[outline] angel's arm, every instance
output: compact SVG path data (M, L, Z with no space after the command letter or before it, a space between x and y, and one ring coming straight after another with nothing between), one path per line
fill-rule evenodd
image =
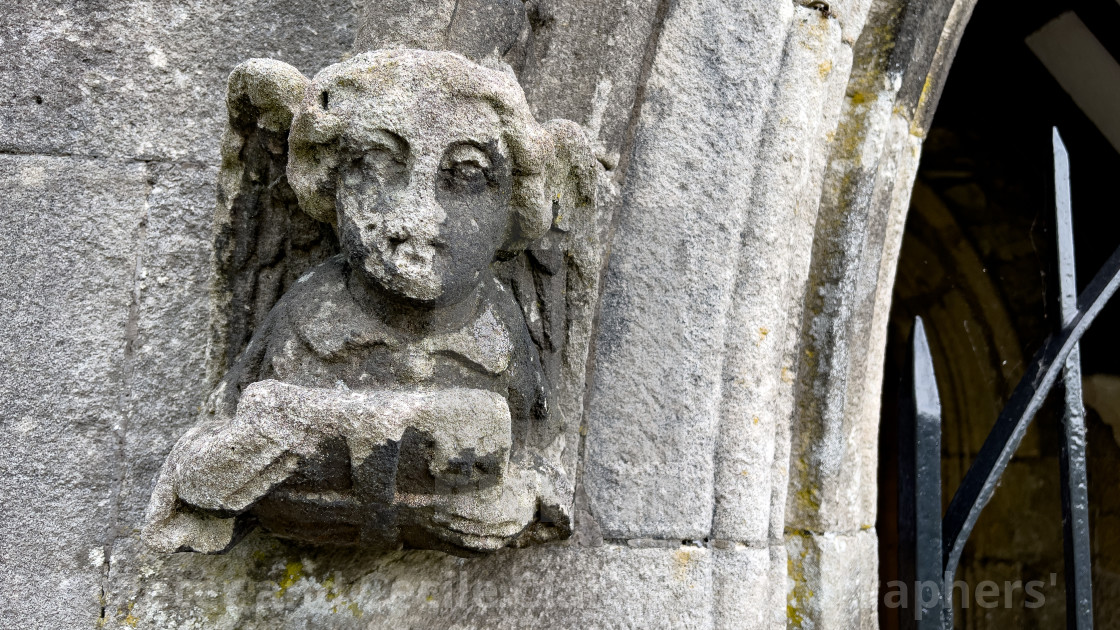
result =
M221 509L231 507L229 500L240 488L224 486L231 480L204 465L206 461L225 452L227 460L237 460L236 453L230 454L228 448L246 440L237 438L229 429L235 421L237 407L243 388L259 379L261 368L271 336L275 329L276 314L270 313L249 344L208 397L197 424L177 441L165 462L156 481L145 518L144 537L148 545L165 552L189 550L213 553L223 551L235 541L237 520L235 510Z

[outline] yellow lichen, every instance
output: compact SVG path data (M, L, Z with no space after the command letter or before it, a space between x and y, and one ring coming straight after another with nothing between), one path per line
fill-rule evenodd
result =
M933 95L933 78L932 74L927 74L918 101L916 108L916 112L923 112L928 106L928 101ZM921 116L915 116L911 123L910 134L920 138L924 138L925 132L920 126L918 119Z
M808 586L804 571L804 563L807 552L807 547L803 546L796 558L792 555L787 555L787 574L792 582L792 587L787 594L787 628L794 629L801 629L805 621L800 607L801 603L813 600L814 593Z
M832 70L833 65L831 60L825 60L819 64L818 69L819 75L821 80L825 80L830 74Z
M674 554L675 562L675 568L674 575L677 580L683 581L687 576L690 563L695 562L694 553L694 549L681 548Z
M355 602L352 602L347 606L351 613L355 618L361 618L363 614L361 610Z
M785 383L793 383L793 378L788 367L784 366L781 369L781 374L780 379Z
M792 628L801 628L803 623L803 618L797 606L797 602L796 595L799 585L803 583L803 577L799 570L799 566L795 564L792 557L787 557L787 573L794 584L787 595L787 627Z
M812 478L809 472L809 463L802 457L798 457L793 460L793 465L803 482L794 493L794 497L800 510L805 513L814 513L819 512L821 506L818 496L819 490L808 481Z
M301 562L297 561L287 563L284 576L278 581L279 589L277 593L277 597L283 597L288 589L303 577L303 566Z

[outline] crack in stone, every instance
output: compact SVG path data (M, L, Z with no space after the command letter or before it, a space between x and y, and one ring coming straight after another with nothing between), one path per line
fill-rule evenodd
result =
M107 162L151 164L167 164L176 166L198 168L209 168L210 162L187 160L176 160L167 158L155 157L120 156L97 154L85 154L65 151L57 152L24 151L17 149L0 147L0 156L27 157L38 157L60 159L68 158L78 160L101 161Z
M816 537L823 536L856 536L867 532L876 533L876 528L872 526L855 529L841 530L828 530L830 531L798 528L787 528L783 531L786 536Z
M655 548L674 549L682 547L688 547L710 549L725 551L732 550L737 546L754 549L766 549L772 547L786 545L783 539L770 539L759 541L749 541L709 538L699 539L655 538L604 538L602 544L639 549L646 548ZM828 532L835 534L844 534L839 532Z
M644 52L636 84L633 103L622 140L619 162L615 170L615 183L621 187L624 182L635 140L641 111L645 101L645 92L652 70L655 57L659 47L660 38L673 0L661 0L656 9L647 46ZM611 218L612 225L611 234L613 235L617 214Z
M460 0L455 0L455 2L451 16L449 20L445 37L445 46L451 46L451 41L452 33L455 26L455 22L458 14L460 4Z
M122 361L122 386L118 405L120 416L118 423L112 427L115 439L114 468L115 473L109 498L109 516L104 531L102 581L100 592L102 624L106 618L110 588L110 576L113 551L120 532L121 497L128 469L127 456L127 434L133 412L133 386L136 346L139 336L139 326L141 291L141 283L151 210L151 197L156 181L156 176L149 168L142 215L137 226L135 258L133 271L131 296L124 334L124 345Z

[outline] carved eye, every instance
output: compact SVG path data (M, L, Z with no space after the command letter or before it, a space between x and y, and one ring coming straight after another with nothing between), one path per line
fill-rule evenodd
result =
M466 144L457 144L446 153L442 170L448 174L457 182L468 184L484 184L487 180L487 171L491 165L489 158L484 151L472 145Z
M472 161L468 162L456 162L452 167L452 171L454 176L459 179L469 180L478 179L484 175L484 168L481 164Z
M342 174L343 180L353 187L363 182L375 186L383 191L397 190L408 183L409 148L407 142L396 134L384 129L365 130L359 129L344 134L340 141L343 151L349 154L351 163L350 168L344 170Z
M368 154L383 153L395 160L403 162L407 161L409 150L409 145L402 137L390 131L383 129L366 129L356 126L344 133L340 139L341 148L356 158L360 158Z
M378 170L389 169L394 173L399 170L405 168L407 163L405 159L388 148L382 147L372 147L361 157L361 161L366 165L371 166Z
M408 152L408 143L400 136L392 132L385 130L378 130L370 135L370 148L377 149L385 151L391 154L399 161L404 161Z

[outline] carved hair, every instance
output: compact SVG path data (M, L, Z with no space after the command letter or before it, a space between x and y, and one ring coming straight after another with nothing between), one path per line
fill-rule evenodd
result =
M542 126L533 117L519 85L512 75L478 65L455 53L412 50L380 50L362 54L323 69L308 85L302 102L295 114L289 139L288 179L303 210L316 219L334 224L336 220L336 185L341 155L339 142L355 114L354 108L333 106L340 101L371 92L384 102L382 106L373 101L373 106L408 108L418 106L413 100L417 88L432 86L459 97L482 100L492 106L501 121L502 138L511 155L513 180L511 204L514 218L504 250L518 251L547 231L553 219L552 203L557 191L549 191L549 169L570 168L556 161L567 162L574 151L557 143L586 142L582 134L556 133L553 125Z

